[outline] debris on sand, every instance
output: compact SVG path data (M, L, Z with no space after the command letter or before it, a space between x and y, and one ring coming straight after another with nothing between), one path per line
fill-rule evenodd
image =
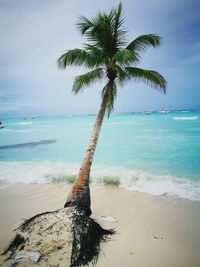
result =
M39 260L41 256L42 255L38 252L33 252L23 251L25 252L21 252L17 254L13 261L15 263L16 263L22 259L22 258L26 258L29 259L35 263L37 263Z

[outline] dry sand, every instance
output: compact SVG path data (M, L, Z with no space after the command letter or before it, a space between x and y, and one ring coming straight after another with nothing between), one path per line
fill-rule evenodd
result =
M126 191L122 189L111 187L106 187L102 188L92 188L91 191L93 216L98 215L111 216L116 218L117 222L110 222L100 221L101 225L106 228L115 228L118 233L111 237L111 241L106 243L102 243L101 250L97 267L108 267L112 266L119 267L180 267L200 267L200 202L191 201L175 197L163 196L153 196L141 193ZM67 194L68 186L61 184L30 185L20 184L10 184L1 182L0 187L0 251L2 252L10 240L13 235L12 231L19 226L22 219L26 219L36 214L41 212L54 210L63 207Z

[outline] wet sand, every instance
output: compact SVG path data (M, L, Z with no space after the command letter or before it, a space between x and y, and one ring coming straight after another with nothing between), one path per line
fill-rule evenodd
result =
M100 221L101 225L106 228L115 228L117 233L111 237L111 241L101 244L101 250L98 262L96 267L108 267L112 266L119 267L148 267L200 267L200 202L187 200L175 197L163 196L153 196L146 194L128 191L114 187L107 187L101 188L91 188L92 208L93 216L111 216L116 218L117 222L110 222ZM13 235L12 231L17 228L22 220L41 212L54 210L63 207L69 187L63 184L47 184L43 185L35 184L28 185L22 184L10 184L2 182L0 184L0 253L5 248Z

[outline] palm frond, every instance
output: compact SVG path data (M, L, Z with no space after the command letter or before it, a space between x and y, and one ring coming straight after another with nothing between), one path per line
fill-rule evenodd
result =
M110 114L114 108L114 102L117 95L117 87L115 83L116 82L110 81L108 81L108 83L106 85L103 89L102 94L102 98L105 94L107 95L107 99L106 108L108 115L109 118Z
M69 50L59 57L57 61L58 65L60 69L65 69L67 65L68 66L73 66L71 65L78 66L82 66L86 67L91 68L98 66L101 64L100 59L94 55L91 54L85 50L79 49L72 49L74 50Z
M76 76L75 80L74 81L72 90L76 95L82 89L85 87L89 86L95 82L102 79L104 75L104 70L102 68L98 68L91 71L82 75Z
M115 83L113 83L112 87L109 88L108 92L107 105L107 109L108 117L109 117L111 113L114 108L114 102L116 98L117 94L117 88Z
M91 56L96 57L98 58L98 62L101 63L103 64L101 65L106 65L109 61L109 59L102 49L99 48L93 45L87 44L85 44L85 49Z
M123 86L125 82L126 82L130 79L128 74L125 69L125 68L122 67L116 64L117 78L116 77L117 83L118 83L122 86Z
M116 10L115 10L113 18L113 37L114 45L116 48L116 50L121 48L122 47L126 44L126 38L127 30L123 27L124 21L125 20L121 17L122 13L122 4L121 2Z
M134 52L125 48L123 49L122 49L116 53L114 58L118 64L123 65L129 65L136 64L138 62L138 58Z
M116 10L112 10L108 13L99 12L96 16L91 19L87 19L86 17L82 16L77 24L78 27L81 31L86 37L89 44L98 48L101 48L105 55L111 58L120 48L126 44L125 40L125 36L127 32L122 26L123 26L124 21L121 17L122 6L120 3Z
M133 78L137 81L142 81L150 86L155 87L155 88L160 90L165 93L166 93L167 82L163 76L157 72L152 70L147 70L138 68L130 67L126 67L125 69L129 77L129 78Z
M90 32L89 31L87 37L89 38L87 39L94 43L96 47L102 48L107 57L112 57L114 52L113 45L113 39L111 23L112 19L111 16L112 14L106 15L108 14L103 13L99 13L97 17L96 18L96 24Z
M93 25L92 21L88 19L88 18L84 16L80 16L78 22L76 23L77 27L80 31L83 36L87 30L91 27L93 26Z
M144 51L150 46L156 47L160 45L161 39L161 37L155 34L145 34L147 35L142 35L138 37L129 44L126 48L127 49L136 52L134 53L138 53Z

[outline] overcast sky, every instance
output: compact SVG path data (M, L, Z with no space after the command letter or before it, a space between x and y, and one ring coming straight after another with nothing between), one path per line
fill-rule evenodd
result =
M79 68L69 68L65 71L59 71L56 63L57 59L65 50L82 47L84 40L76 28L75 24L79 15L93 16L98 10L107 11L118 5L119 1L108 0L9 0L0 0L0 117L74 114L80 114L97 113L101 98L100 94L103 84L97 84L87 89L77 97L71 92L73 77L83 71ZM200 108L200 0L123 0L123 15L125 19L125 25L129 32L128 36L130 41L141 34L154 33L160 35L163 39L162 45L157 49L150 48L144 55L139 67L156 70L164 76L168 82L167 96L145 85L131 81L122 88L119 87L115 108L116 112L168 109L183 109Z

